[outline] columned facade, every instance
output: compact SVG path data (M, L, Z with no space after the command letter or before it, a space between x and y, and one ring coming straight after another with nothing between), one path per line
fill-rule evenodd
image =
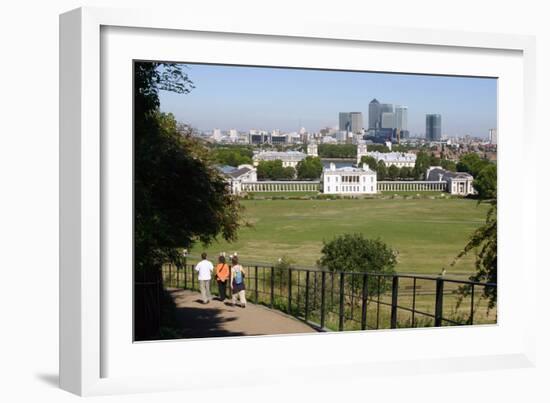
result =
M436 191L447 192L447 182L433 181L377 181L377 192L390 191L399 191L397 192L416 191L422 192L425 191Z
M320 188L320 181L259 181L257 182L250 182L242 183L241 188L243 192L318 192Z

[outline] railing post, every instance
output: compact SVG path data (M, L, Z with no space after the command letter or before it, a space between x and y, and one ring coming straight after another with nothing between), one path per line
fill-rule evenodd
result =
M270 285L270 307L273 308L274 306L274 281L275 273L273 265L271 268Z
M194 290L195 288L194 284L195 282L195 274L194 265L191 265L191 271L192 279L191 286L191 290Z
M367 309L368 287L368 276L365 272L363 275L362 296L362 302L361 323L361 328L362 330L366 330L367 326Z
M340 283L339 294L339 331L343 331L344 329L344 274L342 271L340 274L340 280L339 285Z
M258 266L255 266L255 302L257 305L258 301Z
M322 270L321 281L321 304L320 323L321 329L324 329L325 325L325 297L326 277L326 272Z
M288 270L288 311L289 315L291 313L292 299L292 270L290 267Z
M399 277L396 275L394 275L392 281L392 291L391 314L391 328L394 329L397 327L397 313L398 297L399 281Z
M308 321L309 311L309 290L310 276L310 272L308 269L306 272L306 281L305 300L305 319L306 323Z
M436 290L435 313L435 325L436 327L440 327L442 323L443 307L443 291L444 285L442 277L438 277L436 281Z
M187 271L188 267L186 263L184 265L184 287L182 288L187 289Z

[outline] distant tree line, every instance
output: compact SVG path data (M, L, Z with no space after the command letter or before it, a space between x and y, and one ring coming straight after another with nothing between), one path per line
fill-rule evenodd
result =
M223 147L216 147L212 149L213 159L218 163L223 165L227 165L236 167L243 164L252 164L252 160L253 152L250 147L242 146L227 146Z
M291 180L296 178L300 180L315 180L320 178L323 168L320 158L309 156L297 164L296 168L290 167L283 167L283 164L281 160L266 161L260 161L257 167L257 175L259 180Z
M357 146L353 144L320 144L318 147L318 152L320 157L325 158L355 158L357 154Z

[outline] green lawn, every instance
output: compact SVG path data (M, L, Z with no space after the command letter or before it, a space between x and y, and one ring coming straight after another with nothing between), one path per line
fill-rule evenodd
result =
M468 199L358 199L354 200L246 200L240 201L245 208L245 217L254 227L239 230L239 239L236 243L216 242L205 249L213 260L221 250L230 253L237 251L243 262L262 262L273 264L280 257L287 255L298 265L313 266L320 256L323 240L329 240L340 234L358 232L370 238L379 237L399 252L397 271L403 273L439 274L442 267L446 267L448 275L458 275L462 278L474 271L474 257L466 257L451 269L449 264L466 243L470 234L484 222L487 206ZM199 244L190 252L196 256L203 250Z

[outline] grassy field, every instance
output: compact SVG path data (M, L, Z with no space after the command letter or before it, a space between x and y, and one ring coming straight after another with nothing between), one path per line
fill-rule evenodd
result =
M242 261L274 264L279 257L287 256L298 266L315 266L324 242L344 233L361 233L370 238L379 237L399 252L396 271L401 273L438 274L444 266L448 275L455 275L463 278L474 271L474 256L464 258L452 269L449 265L467 242L469 235L484 222L488 206L469 199L400 199L319 200L245 200L241 202L245 209L245 217L254 227L239 230L239 239L236 243L216 242L205 249L213 260L221 250L230 253L237 251ZM203 249L200 245L189 252L197 256Z

